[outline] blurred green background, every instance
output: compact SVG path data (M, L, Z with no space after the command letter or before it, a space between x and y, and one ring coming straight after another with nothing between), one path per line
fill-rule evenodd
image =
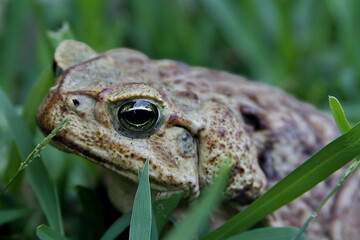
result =
M101 0L94 1L84 0L0 0L0 87L8 95L18 112L22 113L25 121L30 129L35 129L34 114L39 101L45 93L50 82L48 74L51 68L54 47L48 37L49 31L58 31L66 21L71 30L72 37L88 44L98 51L104 51L112 48L125 47L137 49L155 59L175 59L189 64L223 70L243 75L251 79L278 86L304 100L323 108L327 108L327 95L334 95L341 101L349 118L354 121L360 118L358 109L360 88L360 0L330 0L318 1L312 0L290 1L284 0L272 1L254 0L250 1L228 0ZM97 190L95 171L92 165L49 148L43 155L60 191L60 197L64 211L64 218L68 220L65 228L72 236L83 237L71 224L78 224L76 214L81 212L78 201L79 197L71 187L75 185L84 185ZM4 118L0 114L0 180L5 183L14 172L19 161L14 147ZM2 205L17 207L22 206L36 206L35 199L22 199L27 184L25 180L12 190L2 201ZM44 219L39 212L19 223L5 226L10 236L13 229L27 229L22 237L33 237L33 229ZM39 140L40 134L34 132ZM45 77L44 81L37 80Z
M179 60L194 65L199 65L241 74L251 79L267 82L279 86L301 98L319 105L326 103L328 94L337 95L344 105L352 110L349 114L359 116L354 106L359 103L360 67L360 15L358 11L360 4L357 0L337 0L315 1L311 0L293 1L280 0L276 1L255 0L251 1L179 0L133 0L129 1L109 0L98 1L75 0L2 0L0 7L0 85L17 104L22 104L31 86L42 70L50 65L52 57L51 49L47 43L46 34L48 30L57 31L64 22L68 22L76 39L83 41L100 51L123 46L138 49L153 58L166 58Z

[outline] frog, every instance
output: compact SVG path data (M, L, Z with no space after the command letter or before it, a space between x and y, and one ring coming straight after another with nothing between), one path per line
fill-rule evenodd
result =
M103 167L101 171L112 202L122 213L131 210L139 174L148 160L152 194L158 196L182 193L184 202L194 202L207 186L211 185L224 163L231 171L223 196L223 203L212 217L216 227L258 198L268 189L324 146L340 135L336 125L329 115L275 87L223 71L191 66L179 61L169 60L154 60L139 51L126 48L113 49L100 54L84 43L73 40L64 40L57 47L54 56L55 82L37 111L36 122L44 134L50 133L66 116L69 120L53 139L51 144L63 151L79 155ZM356 190L360 177L357 172L330 201L319 215L319 219L309 226L308 235L310 239L355 239L360 233L358 227L360 220L355 211L350 211L350 207L360 209L360 193ZM276 211L264 220L268 226L301 226L334 185L343 172L340 171L296 200Z

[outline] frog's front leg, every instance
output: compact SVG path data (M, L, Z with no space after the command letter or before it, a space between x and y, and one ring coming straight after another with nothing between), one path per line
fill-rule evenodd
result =
M244 129L244 121L231 110L227 107L219 103L213 102L207 102L202 107L202 111L201 115L203 124L199 129L198 135L199 139L199 175L200 185L204 187L213 181L214 175L218 172L221 162L225 158L231 158L231 176L225 194L225 199L233 199L242 204L246 204L257 198L265 190L266 178L258 163L256 149L249 136Z

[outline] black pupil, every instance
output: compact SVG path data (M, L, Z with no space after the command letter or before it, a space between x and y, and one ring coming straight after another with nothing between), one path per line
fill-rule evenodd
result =
M155 124L158 116L158 112L157 109L154 104L151 103L146 101L133 101L125 103L121 108L120 108L118 113L120 122L136 130L132 127L140 128L138 130L142 129L143 130L147 128L152 127L153 124Z
M155 113L151 111L142 109L134 109L126 112L122 113L122 115L128 122L136 125L140 125L144 124L155 117Z

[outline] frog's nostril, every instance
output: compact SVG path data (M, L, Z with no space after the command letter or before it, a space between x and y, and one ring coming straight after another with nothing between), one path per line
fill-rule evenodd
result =
M71 95L66 98L66 105L68 106L69 110L71 110L79 114L89 114L95 107L95 105L96 101L92 97L81 95Z
M76 108L77 107L80 105L80 101L77 99L73 99L72 102Z

